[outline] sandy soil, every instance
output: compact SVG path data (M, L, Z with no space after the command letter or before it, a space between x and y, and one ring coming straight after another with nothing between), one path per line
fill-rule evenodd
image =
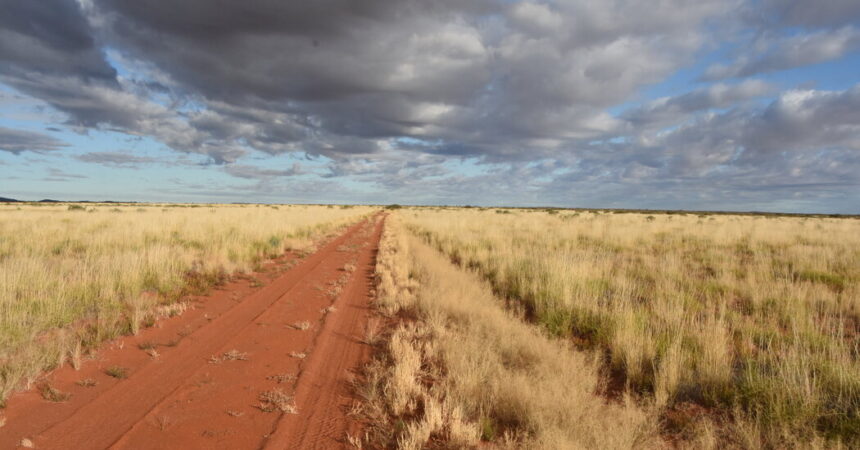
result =
M210 295L193 298L190 308L181 316L165 319L135 335L110 342L76 370L67 365L47 375L30 389L12 396L0 414L6 424L0 428L0 448L14 448L23 444L52 449L151 448L338 448L347 446L347 433L357 437L362 426L347 414L354 400L349 384L371 351L362 341L369 313L373 272L383 218L378 216L354 226L306 258L286 257L267 267L267 271L227 284ZM126 378L110 376L107 372L116 367L126 370ZM46 385L58 392L54 401L45 400Z

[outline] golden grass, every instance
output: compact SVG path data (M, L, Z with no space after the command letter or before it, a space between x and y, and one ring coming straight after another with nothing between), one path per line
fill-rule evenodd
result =
M479 278L456 268L432 249L400 231L395 218L389 216L377 260L377 308L396 325L379 340L381 349L367 371L368 381L361 392L366 400L361 409L376 424L367 435L373 445L387 448L392 445L402 449L472 447L485 440L506 448L542 448L551 449L648 447L655 445L653 417L629 401L609 402L595 393L602 388L595 363L563 342L545 337L537 327L524 323L508 311Z
M157 317L181 314L185 304L175 302L184 294L203 291L235 272L248 272L260 267L261 262L290 250L303 254L313 251L314 241L374 210L368 207L229 205L54 205L0 205L0 402L23 381L31 382L42 370L56 366L68 359L77 367L83 352L96 343L123 333L136 333L139 327L152 324Z
M273 412L278 411L289 414L297 414L298 411L292 397L280 388L275 388L275 389L261 393L259 397L259 403L257 407L264 412Z
M684 439L703 439L745 447L860 446L860 220L848 219L679 214L665 215L560 212L409 209L400 211L411 230L461 266L474 269L516 310L554 336L566 338L582 349L591 349L605 356L605 370L629 392L639 393L662 410L663 432ZM714 419L710 425L695 418L697 410Z

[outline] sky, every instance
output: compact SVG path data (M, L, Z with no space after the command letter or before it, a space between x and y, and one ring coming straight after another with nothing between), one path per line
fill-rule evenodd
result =
M860 214L860 3L856 0L603 0L514 1L502 0L317 0L313 2L198 0L0 0L0 196L25 199L296 203L376 203L764 211Z

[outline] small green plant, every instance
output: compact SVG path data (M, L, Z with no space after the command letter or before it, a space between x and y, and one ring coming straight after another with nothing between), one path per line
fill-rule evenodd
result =
M481 439L484 441L493 441L497 435L497 431L496 426L494 422L491 418L487 417L482 417L480 425L481 429Z
M793 274L796 280L816 283L820 283L826 285L833 290L837 292L841 292L844 290L847 283L845 278L839 275L821 271L805 270Z
M67 211L85 211L86 209L84 206L80 205L69 205L67 209L69 210Z

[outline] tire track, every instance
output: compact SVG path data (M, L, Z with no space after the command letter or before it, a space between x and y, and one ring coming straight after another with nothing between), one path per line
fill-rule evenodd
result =
M370 347L362 341L369 314L376 254L384 222L380 220L373 230L373 250L361 253L358 265L361 269L361 275L353 278L342 296L337 299L338 310L343 313L327 318L324 327L315 340L315 346L297 383L295 397L296 403L299 407L299 414L282 416L277 428L265 444L266 449L293 449L338 448L347 446L347 434L357 437L360 426L355 422L350 420L348 412L355 400L350 384L352 373L364 361L369 359Z
M332 274L347 256L338 250L344 243L356 241L360 232L369 222L365 221L351 227L343 234L261 289L184 338L171 350L77 408L63 410L64 416L45 427L35 430L25 422L28 412L15 415L21 426L11 420L0 432L0 448L13 448L25 437L32 440L38 448L97 448L118 447L151 448L178 447L182 440L196 447L226 447L228 441L243 448L257 448L266 435L251 436L240 432L228 433L233 439L212 440L217 434L180 435L178 440L175 432L185 431L202 417L187 422L169 434L170 423L158 423L157 413L170 405L181 404L199 389L189 389L189 385L199 387L200 380L193 377L212 371L213 384L229 387L237 377L260 375L254 370L273 371L275 367L260 367L268 354L270 366L278 361L271 356L283 357L280 342L266 342L272 328L283 332L284 324L296 318L289 314L306 313L308 308L296 308L303 296L313 293L316 282ZM257 345L261 358L257 361L236 361L230 364L210 365L207 361L211 356L230 351L227 347L250 343ZM255 428L271 429L277 419L277 414L243 412ZM294 345L307 345L312 334L290 329L287 337ZM138 442L135 438L142 432L146 440ZM222 408L217 414L231 418ZM34 417L40 413L37 407L29 416ZM56 405L42 404L45 409ZM28 430L28 436L19 433ZM312 301L303 306L311 307Z

